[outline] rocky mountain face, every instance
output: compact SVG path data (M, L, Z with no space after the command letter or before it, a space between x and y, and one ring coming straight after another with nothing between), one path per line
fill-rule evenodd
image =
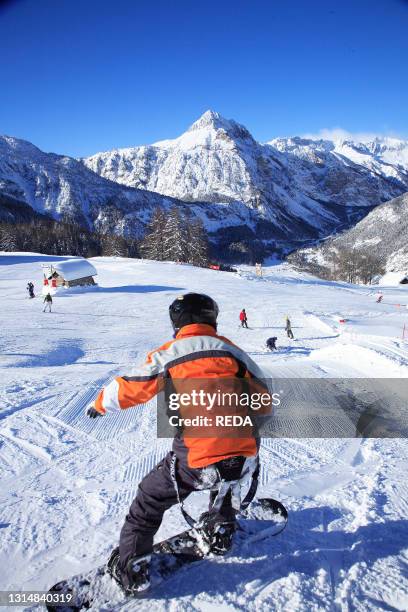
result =
M242 204L250 211L250 217L262 223L257 228L265 238L293 242L327 236L334 229L346 227L364 215L370 208L399 195L408 189L408 143L397 141L402 147L401 159L407 154L406 165L400 164L397 155L392 163L387 157L392 143L380 142L366 144L347 142L318 141L298 138L276 139L266 144L257 143L246 128L211 111L207 112L178 138L144 146L99 153L83 160L86 166L102 176L125 185L147 189L188 202L203 201Z
M303 261L303 267L312 270L315 266L323 268L329 265L332 254L356 249L364 253L372 253L381 259L387 272L398 272L408 273L408 193L378 206L352 228L323 242L318 247L303 249L293 254L294 260Z
M51 153L45 153L30 143L22 140L5 136L0 138L0 197L0 220L20 222L28 217L25 205L29 205L35 213L50 216L58 220L74 221L94 230L128 236L138 236L142 234L153 209L157 206L168 208L175 205L186 211L190 208L184 203L173 198L141 189L124 186L97 175L76 159ZM223 207L216 207L212 212L211 222L223 224L225 215ZM197 205L192 212L206 219L205 205ZM232 223L242 223L243 219L231 211Z
M408 190L408 143L392 139L377 140L370 143L338 142L297 138L280 138L265 144L258 143L244 126L209 110L178 138L149 145L100 153L82 160L44 152L28 142L5 136L0 138L0 195L28 204L34 211L60 219L76 220L90 228L126 236L141 236L154 207L178 206L184 213L196 215L202 219L214 243L227 249L234 243L237 253L248 244L256 243L266 250L282 252L311 243L352 225L378 204L396 197ZM9 205L3 216L9 217L14 207Z

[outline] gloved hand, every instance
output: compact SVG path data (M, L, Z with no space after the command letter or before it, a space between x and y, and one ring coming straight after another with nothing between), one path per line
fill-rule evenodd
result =
M86 408L86 415L90 418L95 418L99 417L104 416L104 415L97 411L93 405L90 406Z

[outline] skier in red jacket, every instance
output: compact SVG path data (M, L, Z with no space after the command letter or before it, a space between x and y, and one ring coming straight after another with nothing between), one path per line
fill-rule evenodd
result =
M248 330L247 319L247 315L245 309L243 308L239 316L241 322L241 326L247 328Z

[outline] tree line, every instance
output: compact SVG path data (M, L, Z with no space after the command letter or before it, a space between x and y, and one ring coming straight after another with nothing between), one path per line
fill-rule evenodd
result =
M306 252L298 251L288 256L288 261L300 268L308 271L315 275L328 280L338 280L353 283L371 284L375 278L385 273L385 264L382 257L366 250L355 248L351 246L327 250L323 250L324 263L318 263L310 259Z
M73 221L58 221L42 216L18 223L0 222L0 251L31 251L54 255L79 255L84 257L103 256L116 256L154 259L160 261L176 261L201 266L208 264L208 239L203 223L196 217L181 214L175 206L167 212L159 208L154 210L145 235L142 240L97 232L91 232Z
M7 251L31 251L54 255L79 255L85 257L102 256L113 256L138 257L138 241L119 236L92 232L73 222L58 222L54 220L45 218L37 218L24 223L0 223L0 250Z

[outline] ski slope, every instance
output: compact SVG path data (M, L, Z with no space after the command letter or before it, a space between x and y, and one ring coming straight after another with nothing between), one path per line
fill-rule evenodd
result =
M182 291L204 291L216 299L220 306L219 331L251 354L268 376L294 378L351 377L408 378L408 342L401 337L404 323L408 326L408 288L383 288L384 302L377 305L374 289L319 280L283 265L266 268L263 278L256 277L252 268L246 267L237 275L173 264L115 258L94 258L99 287L62 290L55 296L52 314L42 313L42 298L29 300L25 287L30 279L40 291L41 262L55 258L32 254L5 254L0 257L0 324L1 348L0 431L0 589L45 589L59 580L102 563L116 543L121 525L140 480L169 449L170 440L155 440L155 402L92 422L84 416L84 409L104 383L118 373L127 374L151 350L172 336L167 312L169 303ZM148 601L132 601L114 610L408 610L408 445L405 439L271 439L262 441L261 491L283 501L291 513L287 530L278 538L256 542L250 549L235 549L226 558L213 558L179 572ZM178 508L172 508L165 516L158 540L186 528ZM189 510L198 513L205 502L205 493L197 493L188 500ZM240 308L246 307L250 329L245 331L237 326ZM284 334L285 314L289 314L296 340L290 342ZM277 335L278 352L265 351L265 339Z

